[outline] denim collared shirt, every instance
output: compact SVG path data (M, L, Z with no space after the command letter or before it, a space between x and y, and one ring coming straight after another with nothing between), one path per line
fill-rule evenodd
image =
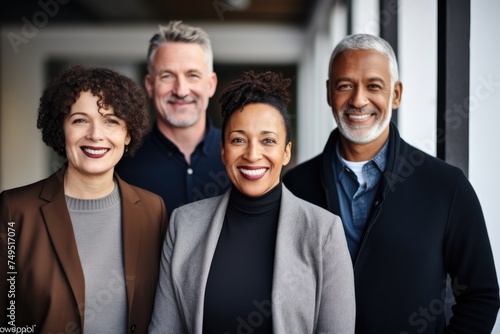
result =
M353 262L356 258L359 250L361 240L367 220L370 214L380 181L387 164L388 142L387 140L383 147L375 156L362 167L362 172L366 182L360 186L356 176L343 162L339 152L339 143L337 143L336 152L336 159L333 159L332 166L338 194L340 206L340 214L343 223L349 249Z

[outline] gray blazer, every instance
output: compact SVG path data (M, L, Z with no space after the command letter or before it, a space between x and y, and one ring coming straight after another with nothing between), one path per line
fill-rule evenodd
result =
M354 333L355 319L355 300L352 264L346 243L342 223L339 217L321 208L297 198L283 186L276 244L272 290L272 315L274 334L334 333L343 334ZM225 216L230 193L230 189L223 195L191 203L174 210L171 217L169 229L163 247L160 275L149 333L179 333L202 334L204 295L211 264ZM255 312L235 318L235 329L229 333L251 332L259 325L260 317L269 316L269 307L255 302Z

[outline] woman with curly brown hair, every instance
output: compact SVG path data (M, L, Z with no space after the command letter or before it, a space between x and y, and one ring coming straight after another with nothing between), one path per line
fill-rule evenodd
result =
M64 167L46 179L30 185L5 191L0 194L0 282L0 326L28 327L37 333L145 333L150 319L158 277L161 248L168 222L167 212L161 197L123 182L114 172L114 167L124 154L132 154L140 144L148 125L146 95L131 79L111 70L74 65L69 67L48 84L40 100L37 126L41 129L43 141L68 161Z
M221 150L222 159L232 183L231 189L224 195L185 205L173 211L163 250L161 271L149 333L188 333L192 334L229 333L336 333L343 334L354 333L355 307L353 272L340 218L293 195L281 183L281 169L290 161L291 143L291 129L287 109L289 80L273 72L259 73L248 72L228 86L220 97L223 120Z

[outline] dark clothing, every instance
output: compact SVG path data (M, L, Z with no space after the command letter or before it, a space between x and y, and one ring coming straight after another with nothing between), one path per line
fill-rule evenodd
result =
M134 157L122 159L115 169L122 179L131 184L148 190L162 197L169 213L179 206L198 200L223 194L231 186L221 159L220 147L221 135L220 129L214 127L208 118L205 138L196 148L191 157L191 165L187 163L182 152L168 139L161 133L155 123L149 136L145 138L144 142Z
M490 333L495 322L499 306L499 291L492 253L481 207L474 190L462 171L411 146L401 139L395 125L391 123L387 166L362 238L357 258L353 259L354 267L357 314L356 319L356 333ZM331 169L331 165L339 135L338 129L333 131L322 154L290 170L284 177L283 182L295 195L329 210L333 213L340 214L338 197ZM447 328L444 304L448 301L445 292L445 281L448 273L451 277L452 287L456 302L452 309L454 314Z
M279 213L281 201L282 187L281 183L267 193L257 198L249 198L233 187L231 193L225 218L211 265L206 287L204 308L203 329L203 334L218 333L236 333L238 328L244 328L248 319L254 320L251 315L259 312L258 325L252 328L252 333L272 333L271 301L275 247Z

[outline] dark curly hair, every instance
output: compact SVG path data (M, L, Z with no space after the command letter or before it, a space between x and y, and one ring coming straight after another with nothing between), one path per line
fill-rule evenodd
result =
M287 109L287 105L290 100L290 95L287 89L293 79L287 78L283 78L282 74L269 71L257 74L252 71L248 71L243 73L242 77L233 81L223 91L219 99L219 103L221 107L222 120L222 142L224 146L224 134L227 123L232 114L237 110L241 110L245 105L253 103L263 103L271 105L280 112L284 120L286 131L286 143L291 142L291 123Z
M131 139L126 155L133 155L141 144L145 134L148 130L149 121L147 109L148 100L144 90L131 79L110 69L89 67L80 65L70 65L51 81L44 90L40 100L38 111L37 128L42 130L42 141L52 148L61 156L66 158L64 133L63 126L65 117L70 111L72 106L77 100L81 92L90 92L99 98L98 103L99 108L107 109L112 106L116 116L124 121Z

